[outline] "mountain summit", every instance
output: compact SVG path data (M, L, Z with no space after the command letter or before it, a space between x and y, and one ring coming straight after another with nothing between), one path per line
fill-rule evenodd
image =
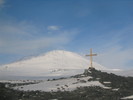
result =
M59 76L74 75L80 73L82 73L85 68L86 70L89 66L90 65L89 60L88 60L81 56L75 53L67 51L59 50L54 50L39 56L19 61L9 64L4 65L0 67L0 76ZM105 69L104 67L99 64L98 64L94 62L93 64L96 69Z

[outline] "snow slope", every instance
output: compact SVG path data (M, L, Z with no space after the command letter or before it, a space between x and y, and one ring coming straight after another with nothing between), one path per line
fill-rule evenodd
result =
M32 84L20 86L14 87L14 89L28 91L34 91L38 90L43 91L49 91L47 92L52 91L70 91L74 90L79 87L92 86L99 86L104 88L105 86L98 81L89 81L87 80L93 77L87 76L89 77L74 78L70 78L58 80L47 81L41 82L37 84Z
M129 96L121 98L123 100L133 100L133 95Z
M81 73L85 70L83 69L87 69L89 66L90 65L89 60L88 60L81 56L75 53L67 51L59 50L55 50L50 52L49 52L45 54L35 57L33 57L29 59L23 60L9 64L8 64L1 66L0 67L0 77L11 76L44 76L66 76L70 75L69 76ZM104 67L99 64L98 64L94 62L93 64L96 69L105 69Z

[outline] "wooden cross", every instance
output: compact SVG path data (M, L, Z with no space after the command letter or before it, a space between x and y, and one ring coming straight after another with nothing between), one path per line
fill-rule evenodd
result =
M92 47L90 50L90 54L85 56L90 56L90 67L93 68L92 61L92 59L93 61L92 56L97 56L97 54L92 54Z

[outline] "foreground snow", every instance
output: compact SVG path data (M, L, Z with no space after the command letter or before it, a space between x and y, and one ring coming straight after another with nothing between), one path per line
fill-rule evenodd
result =
M33 84L20 86L13 88L15 89L27 91L34 91L38 90L43 91L70 91L74 90L79 87L92 86L98 86L103 87L105 86L98 81L88 81L88 79L92 78L90 77L83 77L81 78L70 78L58 80L47 81L41 82L37 84Z
M126 100L133 100L133 95L132 95L130 96L129 96L121 98L121 99Z
M38 83L43 81L39 80L0 80L0 83L9 83L13 84L24 83Z

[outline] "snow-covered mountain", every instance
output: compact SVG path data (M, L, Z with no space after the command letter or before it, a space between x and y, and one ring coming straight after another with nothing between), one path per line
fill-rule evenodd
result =
M89 67L90 63L87 59L75 53L67 51L59 50L56 50L52 51L42 55L23 60L8 64L0 66L0 75L1 77L10 76L33 76L31 77L38 76L46 76L44 77L51 76L69 76L81 73L86 69ZM105 67L101 66L101 65L94 62L93 65L96 69L106 69Z

